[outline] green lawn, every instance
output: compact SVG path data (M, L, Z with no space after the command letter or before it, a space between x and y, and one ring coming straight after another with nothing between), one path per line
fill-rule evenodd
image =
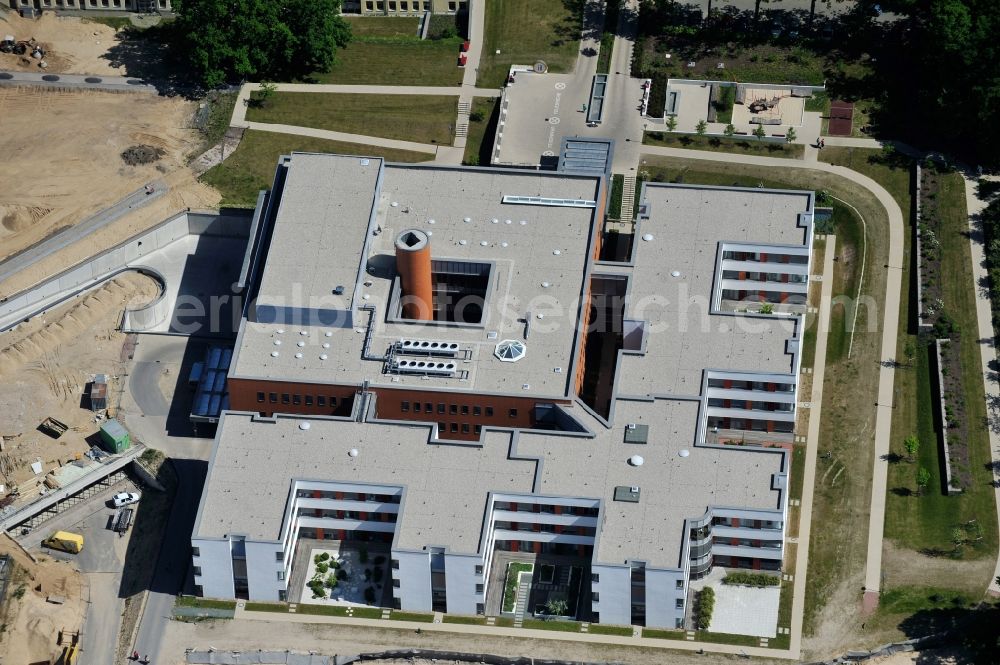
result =
M597 634L623 636L633 636L633 626L604 625L600 624L591 624L588 628L588 633Z
M246 117L249 121L299 126L423 143L452 145L458 97L422 95L380 95L356 94L278 92L266 104L265 108L249 106Z
M208 599L204 598L188 596L181 596L176 599L175 605L179 607L192 607L208 609L218 609L231 610L235 609L236 605L235 601L229 600Z
M907 366L907 347L914 350L912 367L906 366L896 373L891 448L894 453L904 455L902 443L906 436L916 434L922 443L914 464L902 461L889 466L885 535L904 547L912 549L951 549L950 532L960 524L976 518L984 530L981 546L964 548L964 558L980 558L997 547L997 535L989 473L983 466L989 458L988 438L984 428L976 425L985 419L985 400L981 382L978 349L973 332L977 329L969 243L966 235L966 212L963 181L958 174L942 176L941 211L950 214L945 222L953 231L941 235L943 262L942 268L944 299L961 330L973 333L962 337L961 356L963 375L973 378L965 384L965 399L970 426L970 459L974 483L962 496L947 497L938 490L941 486L937 432L933 423L930 358L909 324L913 307L911 279L904 280L901 304L901 333L897 348L897 358ZM822 160L854 169L876 180L895 198L908 221L910 214L910 161L900 155L873 149L847 148L826 148L819 153ZM920 497L905 494L907 490L915 490L916 469L922 466L931 473L930 490ZM905 239L904 265L913 270L909 249L913 228L908 224ZM945 584L948 580L932 580L937 584Z
M406 612L393 610L390 616L390 620L428 623L432 623L434 618L434 614L411 612Z
M804 152L804 145L798 144L763 142L754 137L715 137L692 135L685 135L660 132L646 132L643 137L643 144L650 145L718 152L726 152L802 159Z
M419 38L418 32L420 21L419 17L366 16L343 16L347 23L351 26L352 34L355 40L363 40L368 37L391 38L411 38L415 40Z
M314 73L309 79L314 82L336 84L393 85L456 86L461 84L464 70L457 65L460 39L425 40L421 41L415 38L381 38L371 37L356 39L336 54L336 62L329 72ZM365 18L362 22L366 23L374 18Z
M716 122L723 123L731 123L732 119L733 109L735 104L736 86L727 86L719 89L719 97L717 101L713 102L717 111Z
M525 619L522 623L522 627L528 629L544 630L568 632L580 632L580 622L569 621Z
M540 59L547 63L549 71L560 73L571 71L577 58L582 21L578 3L565 3L561 0L500 0L486 4L485 36L477 82L478 87L502 87L512 64L531 65Z
M684 630L669 630L657 629L643 628L642 633L642 638L654 638L661 639L682 640L686 639Z
M283 603L246 602L244 610L254 612L264 612L287 613L289 610L288 604Z
M521 562L513 562L508 565L504 585L504 594L502 600L502 610L505 612L513 612L515 608L517 594L518 580L521 572L531 572L534 564Z
M606 216L615 219L620 215L623 194L624 180L624 175L620 174L612 174L611 188Z
M947 497L941 490L940 449L931 414L937 403L933 403L930 355L934 349L917 347L915 368L900 373L909 375L910 383L916 383L914 400L912 384L899 397L910 400L916 414L909 412L910 421L894 421L892 443L894 452L903 454L902 441L908 434L917 434L921 443L916 463L901 462L890 466L886 522L886 535L901 545L916 550L952 551L952 530L972 520L977 520L983 531L982 542L962 548L960 558L971 559L995 556L997 542L994 494L990 486L991 474L984 466L990 462L988 433L985 426L986 412L981 372L975 303L975 286L972 275L963 178L957 173L937 174L942 229L938 236L942 249L942 297L951 316L955 318L961 331L960 350L965 406L967 412L970 484L961 495ZM932 474L928 489L920 496L907 495L902 489L915 490L916 470L922 466Z
M608 74L613 54L615 36L613 32L606 32L602 35L599 50L597 69L597 73L602 74Z
M349 617L371 619L379 619L382 615L382 609L375 607L356 607L350 608L342 606L332 606L301 603L297 607L297 614L322 615L344 617ZM348 613L348 609L353 609L353 612Z
M434 158L432 154L387 149L378 147L269 132L247 131L238 149L223 162L206 172L202 177L202 181L216 188L222 195L222 206L254 207L259 190L270 188L279 156L295 151L366 155L382 157L389 161L400 162L428 161Z
M445 615L442 622L446 623L470 625L486 625L486 617L476 616Z
M478 97L473 99L472 106L472 114L481 113L484 119L476 121L470 119L463 159L463 164L487 166L491 163L493 144L496 128L499 118L499 98L484 98Z

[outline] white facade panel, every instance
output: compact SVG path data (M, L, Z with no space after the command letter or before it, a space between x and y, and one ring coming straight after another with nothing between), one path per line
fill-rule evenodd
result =
M686 610L686 594L687 586L685 576L682 571L647 569L645 573L646 583L645 603L646 625L650 627L671 629L682 627ZM678 608L678 601L682 602Z
M398 562L398 569L392 569L392 578L398 581L398 586L394 589L395 595L400 601L400 608L404 610L423 611L432 611L430 556L425 552L418 552L398 551L394 550L391 557Z
M477 591L477 585L484 585L482 575L476 575L476 567L482 565L481 559L476 556L445 554L447 611L451 613L472 615L477 613L478 605L484 602L485 593L481 590Z
M198 556L192 557L193 565L201 571L200 576L195 576L195 585L201 585L203 596L213 598L235 598L235 591L233 574L231 546L228 540L204 540L192 539L192 547L197 548Z
M284 558L279 559L277 554L281 552L280 545L273 543L246 541L246 550L247 575L250 600L271 601L277 601L281 599L280 592L287 588L287 582L284 578Z
M592 592L597 594L598 600L593 602L593 610L599 613L600 623L626 625L631 625L631 571L630 567L614 566L607 566L596 564L592 566L592 574L598 576L598 581L592 583Z

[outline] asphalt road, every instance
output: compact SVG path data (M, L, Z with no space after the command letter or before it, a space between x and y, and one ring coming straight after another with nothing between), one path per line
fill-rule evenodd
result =
M201 460L174 459L172 463L178 478L178 486L171 513L167 523L164 539L156 564L156 568L134 647L141 655L159 653L166 628L170 620L175 596L183 591L189 577L190 555L190 538L208 464Z

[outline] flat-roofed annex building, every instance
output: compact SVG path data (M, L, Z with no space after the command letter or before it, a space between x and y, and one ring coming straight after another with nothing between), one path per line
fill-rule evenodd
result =
M299 542L330 539L379 543L391 556L393 604L404 609L470 614L498 611L502 586L493 565L501 556L573 556L587 572L580 583L578 617L604 623L679 628L688 610L688 582L717 566L781 570L802 322L798 313L760 314L760 294L742 307L725 302L725 264L734 245L772 256L806 256L811 245L813 196L807 192L646 184L634 237L610 254L603 226L606 183L599 177L558 173L385 164L380 159L296 153L281 160L270 196L262 201L244 278L254 300L241 325L228 379L232 410L222 416L192 539L196 583L206 596L297 601L302 588L289 588Z

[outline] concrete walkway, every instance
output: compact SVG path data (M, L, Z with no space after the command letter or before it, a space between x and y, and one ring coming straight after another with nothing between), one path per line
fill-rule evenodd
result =
M995 370L990 369L997 360L997 352L992 321L992 313L988 289L978 285L989 282L982 233L976 220L986 207L986 203L977 197L975 179L965 176L966 197L969 219L970 243L973 281L976 286L976 310L978 322L977 336L980 341L981 366L988 420L991 424L987 429L994 471L994 487L998 524L1000 526L1000 434L995 424L998 417L997 411L1000 406L1000 388ZM997 580L1000 575L1000 554L999 552L995 568L986 594L1000 598L1000 585Z
M827 341L830 325L834 268L834 259L836 255L836 236L828 235L826 241L820 296L816 321L816 346L811 376L812 386L806 445L802 494L800 500L799 526L797 538L790 633L790 651L796 658L800 657L803 625L811 525L817 454L819 443Z
M717 653L734 654L774 658L789 658L789 652L784 650L693 641L622 636L574 632L447 623L433 623L339 617L335 616L272 612L250 612L245 610L245 602L239 601L236 606L234 621L242 620L287 623L342 625L403 630L411 633L418 628L423 632L459 633L469 635L471 639L481 643L484 637L512 637L520 640L533 639L568 641L609 645L691 651L705 650Z
M889 269L887 273L881 345L879 355L880 364L876 405L876 416L874 436L874 462L865 577L865 604L869 609L877 605L881 581L881 569L888 467L895 369L896 345L898 336L900 297L903 269ZM905 222L901 209L891 195L873 179L850 169L821 162L807 162L779 158L761 157L650 146L642 146L644 154L788 168L806 168L838 175L870 191L887 211L889 224L889 248L888 265L894 267L902 266ZM793 633L793 641L798 633Z

